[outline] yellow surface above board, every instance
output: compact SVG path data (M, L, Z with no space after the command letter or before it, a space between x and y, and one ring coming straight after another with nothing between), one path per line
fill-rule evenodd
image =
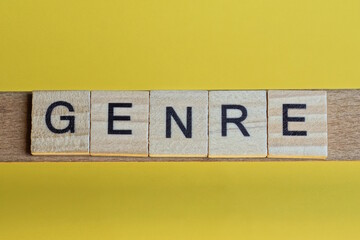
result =
M0 5L0 91L20 91L38 89L188 89L360 88L360 0L269 1L187 0L140 1L92 0L41 0L1 0ZM360 162L319 162L223 163L25 163L0 164L0 240L84 239L262 239L360 239Z
M309 0L297 1L275 0L271 1L203 0L162 1L134 0L130 1L118 0L50 0L23 0L11 1L1 0L0 8L0 89L4 91L43 89L226 89L350 88L360 87L360 0Z

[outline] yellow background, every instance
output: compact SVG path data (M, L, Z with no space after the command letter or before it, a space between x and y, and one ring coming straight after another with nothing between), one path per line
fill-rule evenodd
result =
M253 1L207 0L120 1L114 0L1 0L0 5L0 91L18 91L38 89L201 89L360 88L360 1L354 0ZM248 239L360 239L360 162L290 162L285 163L34 163L0 164L0 239Z

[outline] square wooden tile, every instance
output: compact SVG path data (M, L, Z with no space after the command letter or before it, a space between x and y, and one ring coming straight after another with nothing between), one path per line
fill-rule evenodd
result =
M268 157L275 158L316 158L323 159L327 157L327 99L325 91L268 91L268 143L269 153Z
M148 142L149 96L149 91L91 91L91 144L90 149L91 155L104 156L133 156L144 157L148 156Z
M150 156L153 157L157 156L162 157L206 157L208 153L208 91L150 91L150 133L149 137L150 145Z
M209 91L209 157L230 158L262 158L267 156L267 106L266 91Z
M34 91L32 97L32 118L31 141L31 153L34 155L89 155L89 149L90 114L90 91Z

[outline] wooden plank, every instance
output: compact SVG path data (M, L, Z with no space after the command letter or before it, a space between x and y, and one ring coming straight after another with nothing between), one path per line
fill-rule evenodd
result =
M310 161L313 159L271 159L267 158L257 159L246 159L236 158L232 159L216 158L151 158L147 157L143 158L125 157L105 157L83 156L31 156L30 151L31 109L31 104L32 94L29 92L2 92L0 95L0 162L32 162L55 161L59 162L82 161L100 161L104 162L109 161L155 161L252 161L300 161L305 160ZM328 119L328 158L324 161L333 160L360 160L360 90L327 90Z

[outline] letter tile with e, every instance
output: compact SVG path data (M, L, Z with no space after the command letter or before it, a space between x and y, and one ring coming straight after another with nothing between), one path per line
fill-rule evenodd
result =
M273 158L312 158L325 159L327 156L327 98L326 91L292 91L270 90L268 94L268 145L269 153L268 157Z
M210 91L209 96L209 158L265 158L267 155L267 118L266 111L267 107L266 96L266 91Z
M90 91L34 91L32 97L32 117L31 140L31 153L34 155L89 155L89 142L90 120Z
M90 154L96 156L123 156L148 157L148 135L149 101L149 91L91 91L91 139Z
M150 91L150 133L149 137L150 147L149 153L151 157L206 157L208 153L208 91Z

